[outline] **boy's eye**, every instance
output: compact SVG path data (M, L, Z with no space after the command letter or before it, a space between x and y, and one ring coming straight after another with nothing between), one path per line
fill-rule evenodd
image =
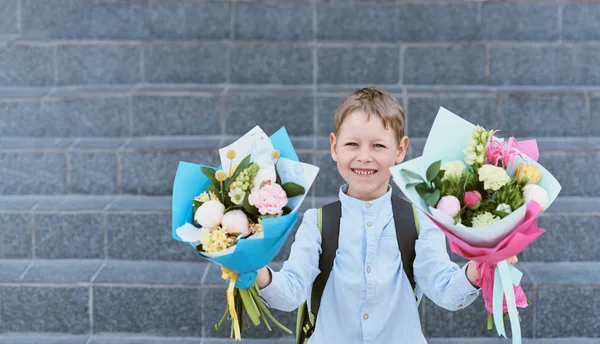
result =
M344 145L348 146L357 146L357 144L353 142L349 142Z
M376 144L374 145L378 148L386 148L386 146L382 144Z

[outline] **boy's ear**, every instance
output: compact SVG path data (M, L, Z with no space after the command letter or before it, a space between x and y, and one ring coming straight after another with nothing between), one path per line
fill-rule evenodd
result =
M337 139L334 133L331 133L330 136L330 147L332 159L336 162L337 162Z
M398 147L397 154L396 163L400 163L404 160L407 150L409 142L409 140L408 136L404 136L401 140L399 145Z

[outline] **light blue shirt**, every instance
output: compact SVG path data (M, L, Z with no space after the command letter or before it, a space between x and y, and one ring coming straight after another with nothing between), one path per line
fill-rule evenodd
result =
M314 344L333 343L357 344L370 343L419 344L426 343L422 332L415 294L404 271L397 241L391 203L391 190L376 200L365 202L346 195L347 184L340 189L339 196L342 204L339 243L332 270L324 290L314 332L308 343ZM420 301L423 293L438 305L449 310L456 310L466 307L477 298L479 291L470 284L465 273L466 265L462 269L450 260L446 250L445 235L423 214L419 212L420 233L415 245L414 277L417 284L416 297ZM310 301L312 285L319 272L319 256L321 252L321 234L317 226L317 209L310 209L304 213L303 221L296 234L289 258L278 273L273 271L271 284L261 290L262 298L270 307L284 311L293 311L306 301Z

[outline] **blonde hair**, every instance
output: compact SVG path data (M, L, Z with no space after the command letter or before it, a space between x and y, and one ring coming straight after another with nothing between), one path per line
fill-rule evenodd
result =
M369 120L372 115L378 116L383 122L385 128L392 128L396 135L397 143L400 143L404 136L405 122L405 114L402 107L393 95L386 91L373 87L369 87L356 90L345 96L340 105L337 109L334 118L334 133L337 137L341 126L348 115L356 111L363 111Z

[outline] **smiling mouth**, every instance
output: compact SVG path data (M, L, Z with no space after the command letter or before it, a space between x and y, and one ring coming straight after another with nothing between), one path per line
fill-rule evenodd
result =
M351 169L354 173L358 175L365 176L371 175L377 172L377 170L369 169Z

